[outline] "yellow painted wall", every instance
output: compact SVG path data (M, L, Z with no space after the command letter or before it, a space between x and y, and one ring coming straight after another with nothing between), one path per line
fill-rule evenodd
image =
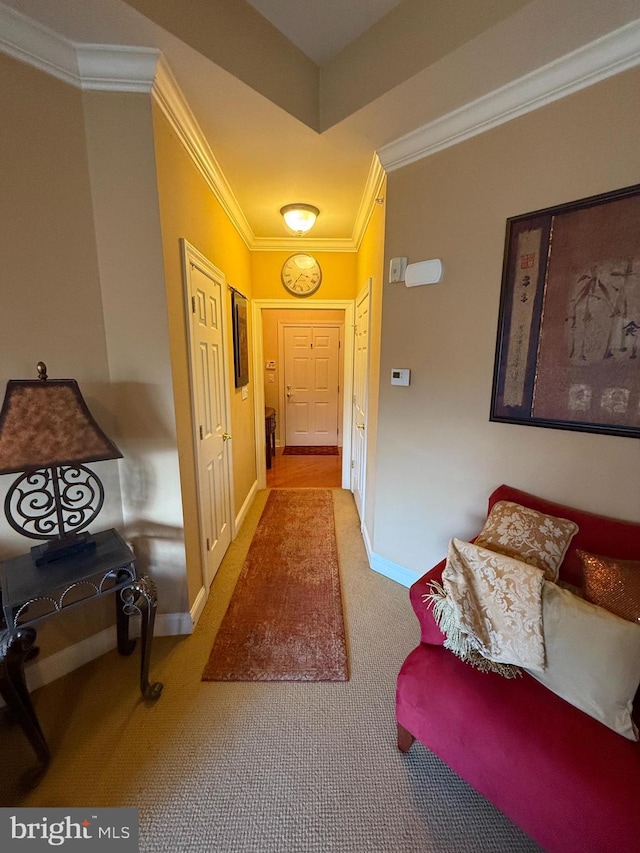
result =
M184 287L179 240L183 237L225 274L228 282L248 297L252 296L250 255L249 251L159 109L154 107L157 173L162 229L174 389L187 555L189 602L193 601L202 584L202 572L198 533L198 516L190 393L189 365L186 329ZM240 389L234 388L232 340L230 334L226 344L230 372L228 378L231 397L231 422L234 487L234 516L240 511L256 479L252 382L251 376L248 399L242 400ZM226 293L230 318L230 293Z
M302 237L299 251L311 253L318 261L323 273L322 283L316 293L304 300L309 302L319 299L353 299L356 294L357 253L353 252L324 252L308 251ZM284 288L281 281L281 270L284 262L293 252L265 251L256 251L251 253L252 297L256 299L288 299L298 302L303 301L298 297L292 296Z

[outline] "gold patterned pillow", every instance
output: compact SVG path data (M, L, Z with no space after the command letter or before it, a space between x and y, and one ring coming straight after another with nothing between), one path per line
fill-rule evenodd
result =
M546 580L557 581L560 566L572 539L578 531L578 525L567 519L551 516L509 501L499 501L493 507L481 532L475 541L477 545L520 560L544 570Z
M579 550L577 552L583 568L585 598L592 603L598 605L622 618L640 624L640 560L621 560L595 555Z

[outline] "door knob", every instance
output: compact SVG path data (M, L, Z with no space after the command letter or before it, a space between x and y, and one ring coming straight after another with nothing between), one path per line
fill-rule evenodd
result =
M223 441L227 441L231 439L232 438L231 434L225 432L222 436Z

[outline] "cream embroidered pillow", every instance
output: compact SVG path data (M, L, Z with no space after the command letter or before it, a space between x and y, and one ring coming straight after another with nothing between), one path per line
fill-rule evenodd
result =
M578 530L578 525L569 520L548 515L509 501L499 501L493 507L482 531L475 541L476 545L520 560L544 570L546 579L553 581L557 580L560 565L573 538Z
M542 586L545 579L541 570L523 562L457 539L451 539L446 565L442 575L442 586L448 598L452 625L463 634L471 647L488 660L498 663L542 669L546 663L542 627ZM445 647L452 649L452 637L448 633Z
M632 720L633 699L640 682L640 627L578 597L552 583L544 582L542 604L546 666L543 672L527 669L529 674L559 696L630 740L638 740L638 731Z

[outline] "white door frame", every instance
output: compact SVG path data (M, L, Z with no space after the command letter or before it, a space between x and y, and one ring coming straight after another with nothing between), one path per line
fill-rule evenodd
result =
M364 394L365 398L365 417L363 449L363 458L361 462L361 501L360 512L361 528L364 528L366 493L368 438L368 409L370 366L370 335L371 325L370 321L371 301L371 293L373 281L370 276L365 285L357 295L354 304L356 316L359 303L366 299L368 300L369 314L369 319L367 337L367 354L365 372ZM354 376L356 365L355 340L357 329L354 321L353 333L354 343ZM351 480L350 487L353 493L353 484ZM352 407L354 400L354 395L352 395Z
M206 275L220 282L222 286L221 319L223 344L222 351L222 367L224 379L224 404L227 429L230 433L230 416L231 408L229 362L226 342L230 329L226 293L226 278L223 272L216 267L201 253L182 237L180 241L183 270L183 283L186 332L189 362L189 391L192 427L192 435L198 506L198 526L203 585L208 590L207 575L207 551L203 531L201 515L201 485L198 470L199 446L199 427L194 385L195 380L192 332L192 310L190 288L190 264L199 269ZM229 494L225 497L228 502L231 541L236 538L235 514L232 510L233 506L232 497L234 493L233 466L229 459L228 478Z
M355 313L355 300L308 300L266 299L251 301L253 340L253 374L255 383L254 394L254 408L256 443L256 465L259 490L266 488L266 448L264 424L265 397L264 392L262 309L344 310L344 328L345 326L342 386L343 390L342 457L342 488L349 490L351 475L351 443L354 345L353 336L349 331L353 329Z
M284 361L284 330L291 327L338 328L340 345L338 352L338 365L339 389L337 403L337 412L339 416L343 392L343 352L344 322L317 322L298 323L290 320L278 323L278 350ZM279 373L278 394L279 412L284 413L284 417L280 415L281 426L285 426L285 431L280 433L281 439L284 434L286 444L286 417L285 384L285 372L284 367ZM344 439L339 432L338 444Z

